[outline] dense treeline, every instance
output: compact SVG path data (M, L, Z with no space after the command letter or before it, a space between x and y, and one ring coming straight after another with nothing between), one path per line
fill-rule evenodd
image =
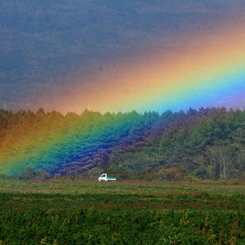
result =
M160 115L155 112L148 112L141 114L134 111L126 113L107 113L103 114L86 110L80 115L69 113L65 115L55 111L46 113L41 107L37 112L27 111L14 112L0 109L0 170L2 174L11 175L27 175L31 172L35 175L42 176L46 174L77 175L84 177L94 177L103 171L116 175L119 179L132 178L144 180L179 180L190 174L202 179L225 180L232 178L242 178L245 174L245 112L240 110L228 110L224 108L190 109L186 112L182 111L177 112L167 111Z

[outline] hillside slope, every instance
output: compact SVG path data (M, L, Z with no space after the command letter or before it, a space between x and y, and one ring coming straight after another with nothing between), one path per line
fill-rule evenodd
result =
M186 112L182 111L178 112L167 111L160 115L154 111L142 114L135 112L113 114L109 113L103 114L86 110L80 115L69 113L64 116L57 112L46 113L42 108L35 113L28 111L19 111L15 113L4 110L0 110L0 174L15 175L24 168L30 167L36 170L44 170L52 174L69 174L80 175L92 170L106 171L110 169L115 169L129 173L136 173L150 168L162 174L167 168L182 167L188 173L204 179L220 179L239 178L245 175L245 167L244 163L245 155L244 149L245 145L245 129L244 125L245 117L245 112L240 110L228 111L224 108L202 108L198 110L190 109Z

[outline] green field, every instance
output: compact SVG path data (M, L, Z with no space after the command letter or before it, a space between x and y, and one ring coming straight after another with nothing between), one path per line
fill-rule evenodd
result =
M115 183L82 182L74 181L32 182L24 181L0 180L0 244L13 244L17 245L26 244L55 244L59 245L88 244L135 244L245 244L245 189L241 186L222 186L200 185L168 184L136 183L119 182Z

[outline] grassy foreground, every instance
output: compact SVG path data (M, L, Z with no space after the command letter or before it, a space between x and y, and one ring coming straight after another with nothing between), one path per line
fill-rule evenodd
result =
M68 181L58 182L34 182L6 180L0 180L0 244L28 245L45 244L69 245L74 244L123 244L218 244L245 244L245 189L241 186L176 185L172 184L130 183L123 182L109 183Z

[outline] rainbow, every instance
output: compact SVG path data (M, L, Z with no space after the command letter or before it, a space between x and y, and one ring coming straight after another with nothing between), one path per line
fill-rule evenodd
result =
M150 126L159 116L157 113L145 113L142 115L136 112L113 114L103 114L86 110L80 115L73 113L68 113L65 116L55 111L46 113L40 110L35 113L28 111L21 111L14 115L13 123L9 122L4 141L1 142L0 153L0 174L4 174L10 176L18 174L20 170L26 167L30 167L35 170L45 170L52 174L59 173L69 173L78 169L89 170L90 168L99 166L107 158L111 151L111 149L124 141L128 141L128 136L129 132L134 126L138 130L138 125L143 122L145 127L142 131L147 130ZM18 124L14 123L17 118Z
M50 106L44 109L50 111L54 109L63 113L72 112L81 113L87 108L92 111L103 113L110 112L115 113L135 110L140 113L155 111L161 113L167 110L177 111L191 108L210 107L243 108L245 104L245 28L240 27L233 30L222 30L217 35L207 34L201 37L192 37L175 52L158 49L150 53L146 53L136 57L124 60L121 64L96 74L87 81L86 86L79 83L73 84L74 88L67 96L57 95L58 105L54 108ZM115 139L106 130L118 123L113 118L97 127L91 132L89 124L76 125L78 115L69 114L66 120L72 120L73 128L68 129L66 124L56 124L60 119L60 115L56 114L57 121L53 122L54 115L34 122L31 116L29 122L32 126L33 133L27 134L28 123L16 126L16 131L7 137L13 137L17 131L18 139L11 145L12 139L7 139L1 147L9 152L0 151L0 173L11 175L16 174L18 170L25 166L30 166L36 169L45 169L45 164L54 165L54 173L59 167L55 161L59 158L66 157L66 153L75 150L69 147L79 133L79 140L77 144L83 147L86 156L86 147L96 147L96 139L103 138L108 138L108 142ZM46 144L51 128L53 138L50 145ZM120 124L127 125L127 119L122 118ZM34 161L31 159L39 159Z
M65 96L61 95L57 95L58 105L58 110L64 113L71 111L80 113L87 108L93 111L98 111L102 113L108 112L124 112L135 110L142 113L146 111L155 111L162 112L168 109L175 111L189 109L187 108L214 107L239 108L245 106L244 94L245 90L245 28L240 27L233 30L227 30L214 34L212 33L197 37L193 36L187 41L179 46L170 47L174 51L168 52L164 49L159 49L131 58L126 59L119 65L107 69L96 74L87 81L85 86L84 83L73 84L74 90L69 94Z

